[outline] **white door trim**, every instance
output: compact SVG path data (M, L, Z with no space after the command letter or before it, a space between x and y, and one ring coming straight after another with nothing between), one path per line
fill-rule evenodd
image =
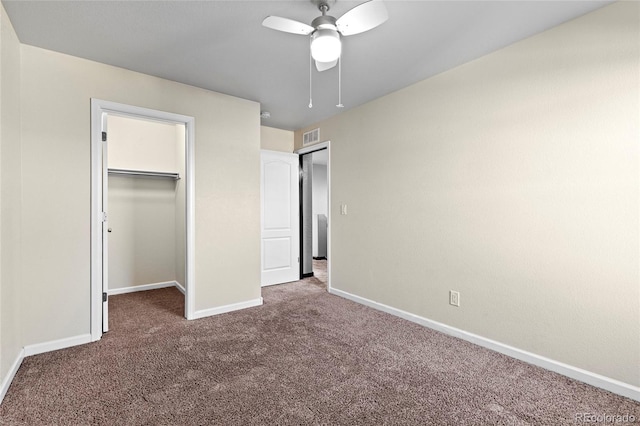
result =
M91 268L90 325L91 341L98 341L102 336L102 222L101 218L102 208L102 134L102 118L105 113L110 113L127 116L185 125L186 133L186 168L185 172L186 196L186 230L185 313L186 319L193 319L195 310L195 199L195 172L194 168L195 126L195 121L193 117L91 98Z
M327 148L327 195L328 199L327 210L327 290L331 292L332 286L331 274L332 256L332 234L331 230L332 226L331 187L331 141L325 141L320 143L298 149L293 153L300 155L306 154L323 149Z
M101 232L102 242L102 289L103 295L108 292L108 283L109 261L108 256L104 256L104 253L109 253L108 248L108 243L107 230L109 225L108 221L108 217L104 216L102 220ZM104 212L109 212L108 199L108 193L104 194L104 182L108 182L108 146L105 142L101 144L102 152L102 185L101 187L102 191L101 198L102 206L101 210ZM102 333L108 332L108 300L103 297L102 302ZM108 133L107 118L107 114L101 114L101 131ZM104 221L106 218L106 224Z

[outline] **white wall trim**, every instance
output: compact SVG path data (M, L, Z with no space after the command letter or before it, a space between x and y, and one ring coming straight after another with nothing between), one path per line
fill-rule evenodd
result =
M236 303L213 308L196 311L194 313L194 319L198 319L210 316L221 314L252 307L261 306L263 303L263 298L261 297L256 299Z
M21 349L6 375L3 379L0 388L0 404L1 404L21 364L25 356L24 353L24 349Z
M194 319L196 292L195 263L195 195L195 118L187 117L185 123L185 129L186 133L185 142L186 147L185 160L185 179L186 212L185 215L186 228L185 261L185 279L184 286L179 286L184 290L185 298L185 316L187 320Z
M262 284L261 285L262 288L267 287L278 285L285 284L289 283L287 282L283 282L285 283L276 282L278 283L274 283Z
M184 286L178 282L176 281L173 282L178 291L179 291L184 295L186 295L186 290Z
M503 354L511 357L546 369L588 384L640 402L640 387L626 383L557 361L523 350L438 322L377 302L331 287L330 293L410 321L454 337L462 339L477 345Z
M28 345L21 349L6 375L3 379L0 388L0 404L1 404L15 376L25 357L31 356L84 344L92 342L92 335L88 333L81 335L32 345Z
M24 347L24 355L25 357L58 350L67 348L92 342L92 335L88 333L81 335L75 336L37 344L28 345Z
M103 112L98 101L92 98L91 103L91 221L91 260L90 313L90 327L92 338L95 341L100 339L102 335L102 303L100 296L102 292L102 244L101 237L102 233L99 215L102 209L102 148L100 144L100 137L103 125Z
M178 285L176 281L169 281L165 282L162 282L145 284L127 287L117 288L108 290L108 295L116 295L130 293L134 292L151 290L177 286ZM183 288L181 291L184 294Z
M311 145L309 145L294 151L295 154L301 155L306 154L323 149L327 148L328 149L330 145L330 141L325 141Z

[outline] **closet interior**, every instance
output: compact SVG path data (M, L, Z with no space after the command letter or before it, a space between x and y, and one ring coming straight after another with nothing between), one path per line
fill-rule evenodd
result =
M109 114L107 118L108 140L107 150L108 180L107 210L108 214L108 293L112 295L173 286L185 294L186 234L185 147L185 125L175 124Z
M301 277L307 277L318 275L318 266L326 275L327 243L328 188L327 173L328 150L322 149L300 155L301 182Z

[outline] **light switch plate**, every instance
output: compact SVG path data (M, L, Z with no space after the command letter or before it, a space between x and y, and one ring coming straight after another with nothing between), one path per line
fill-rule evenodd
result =
M450 300L449 301L450 305L452 305L458 307L460 306L460 293L457 291L450 290L449 298Z

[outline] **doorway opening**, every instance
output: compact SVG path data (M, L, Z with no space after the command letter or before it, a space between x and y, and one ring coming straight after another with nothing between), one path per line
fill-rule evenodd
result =
M193 171L194 118L185 116L93 99L91 105L92 181L91 286L91 332L93 341L98 340L109 328L108 303L109 295L113 295L165 287L175 287L184 294L184 314L187 319L192 319L194 294L193 265L193 216L194 192Z
M301 255L300 278L314 277L330 288L330 226L331 222L330 193L330 145L328 141L298 151L300 167L300 251Z

